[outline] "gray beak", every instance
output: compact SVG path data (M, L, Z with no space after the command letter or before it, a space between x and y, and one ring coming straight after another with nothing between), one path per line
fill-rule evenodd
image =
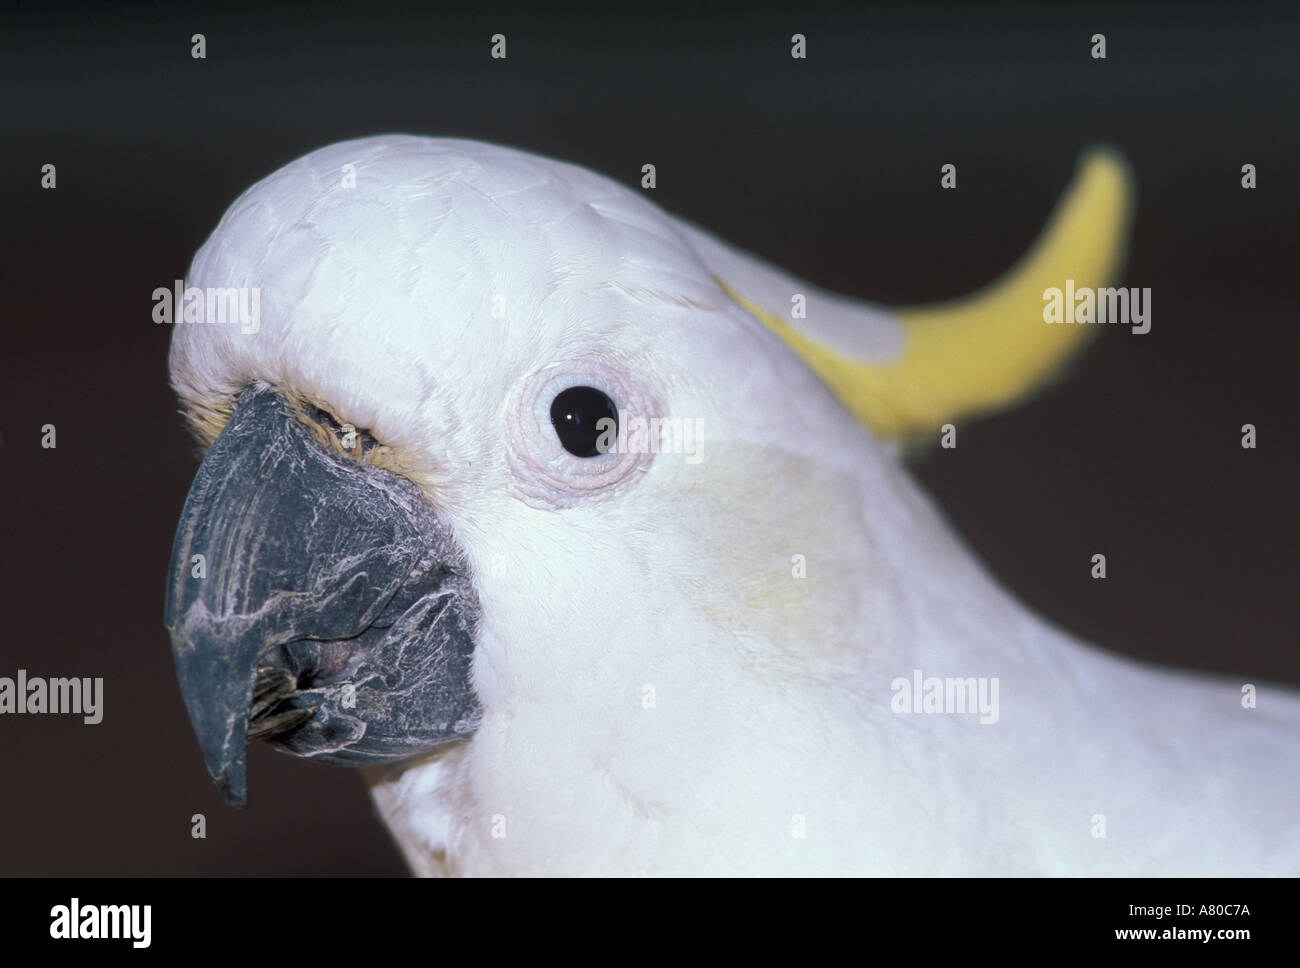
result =
M263 386L242 393L226 426L201 464L183 509L173 547L164 614L182 694L210 773L228 804L243 806L247 793L245 749L249 739L265 738L284 751L334 764L353 765L410 757L466 736L475 728L479 707L471 685L471 662L479 608L462 549L414 483L322 446L280 396Z

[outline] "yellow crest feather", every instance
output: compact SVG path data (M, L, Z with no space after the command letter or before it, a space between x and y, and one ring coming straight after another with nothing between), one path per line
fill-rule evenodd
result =
M1076 288L1107 286L1120 269L1127 241L1133 192L1128 164L1111 149L1093 149L1082 158L1078 173L1039 240L1018 264L992 285L955 303L897 311L904 333L904 350L895 362L881 364L847 358L833 348L799 331L795 325L752 303L721 279L716 280L724 291L775 332L810 366L853 414L881 436L904 438L934 432L944 423L1007 406L1039 387L1093 334L1093 326L1049 324L1043 320L1044 290L1074 280Z

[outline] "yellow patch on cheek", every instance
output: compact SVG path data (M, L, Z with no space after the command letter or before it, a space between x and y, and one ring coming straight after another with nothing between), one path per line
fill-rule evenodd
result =
M882 573L874 539L862 515L854 483L782 450L715 446L702 464L681 468L668 512L675 520L674 531L685 545L679 556L683 592L711 620L734 635L738 646L756 663L798 666L805 657L824 656L859 644L864 625L878 619L883 602Z

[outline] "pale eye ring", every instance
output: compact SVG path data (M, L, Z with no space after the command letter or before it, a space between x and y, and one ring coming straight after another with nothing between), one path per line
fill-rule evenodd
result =
M507 410L508 460L516 493L532 506L569 506L612 494L633 483L647 470L655 454L634 452L617 446L620 426L632 415L652 415L661 413L650 390L601 359L582 359L542 368L521 381Z

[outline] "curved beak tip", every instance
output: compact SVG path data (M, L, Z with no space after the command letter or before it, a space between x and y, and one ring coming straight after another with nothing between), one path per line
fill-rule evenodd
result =
M236 763L232 764L219 774L214 773L212 777L226 805L237 809L245 807L247 802L247 784L245 764L242 759Z

